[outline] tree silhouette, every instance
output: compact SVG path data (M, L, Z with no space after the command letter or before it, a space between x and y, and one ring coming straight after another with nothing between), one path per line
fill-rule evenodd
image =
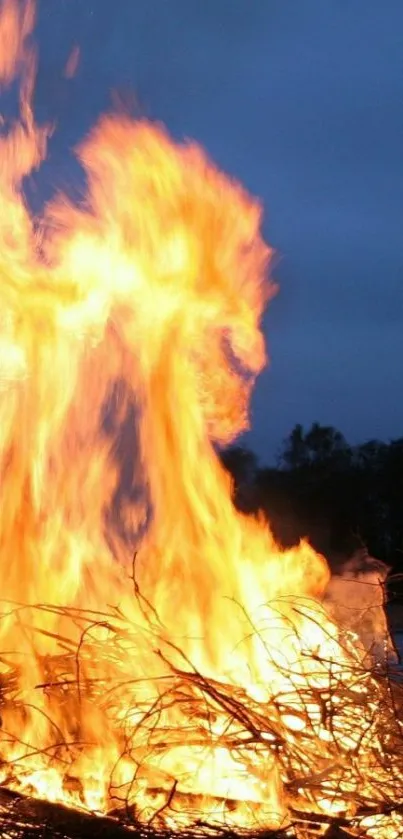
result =
M313 465L323 465L346 468L351 459L351 450L341 433L330 426L323 426L318 423L313 423L310 429L305 433L302 425L297 424L283 444L279 459L280 468L296 469Z
M385 562L396 571L403 571L403 438L386 443L374 439L353 447L349 446L343 435L335 428L314 423L307 431L298 423L283 442L276 467L260 467L254 454L243 447L235 447L222 453L223 463L234 477L234 501L242 509L251 512L259 510L265 514L278 541L286 547L296 543L304 536L334 564L354 554L364 544L372 555Z

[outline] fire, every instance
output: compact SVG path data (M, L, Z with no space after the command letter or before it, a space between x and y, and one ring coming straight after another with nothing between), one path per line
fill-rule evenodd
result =
M21 120L3 127L0 152L0 451L2 486L0 524L2 598L0 627L1 783L32 795L101 813L116 811L126 801L137 820L180 829L199 820L274 828L290 823L290 809L354 817L357 788L365 801L376 797L375 779L387 789L390 775L375 775L377 682L361 665L364 649L337 625L322 603L330 578L326 562L306 544L281 552L263 520L242 516L232 505L230 480L217 458L214 445L228 443L246 428L252 383L266 361L260 319L274 288L267 275L271 252L261 238L261 207L240 186L219 172L195 143L174 144L162 127L116 115L104 116L77 152L89 183L85 204L78 208L61 195L50 204L41 220L31 218L23 197L23 179L44 159L50 128L36 126L31 108L36 56L29 41L35 18L33 3L2 0L0 30L0 78L3 86L20 76ZM392 820L375 816L368 835L394 837ZM130 435L136 457L124 461L122 485L122 437Z

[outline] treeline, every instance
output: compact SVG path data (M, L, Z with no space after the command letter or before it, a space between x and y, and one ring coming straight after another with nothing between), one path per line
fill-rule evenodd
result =
M365 546L371 555L391 566L395 572L403 571L403 437L387 443L371 440L359 446L350 446L340 432L333 428L315 423L307 430L297 424L282 445L276 467L272 468L261 466L252 451L241 447L230 448L221 455L224 464L233 476L235 502L240 509L251 512L261 509L267 517L277 540L285 547L293 545L304 537L334 565L350 556L359 548Z

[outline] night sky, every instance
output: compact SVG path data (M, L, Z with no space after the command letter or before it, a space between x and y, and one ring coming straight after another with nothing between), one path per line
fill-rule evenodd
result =
M403 0L194 0L39 0L39 72L36 99L37 117L56 119L58 129L51 142L49 161L31 188L42 198L52 188L72 189L80 178L70 150L110 102L113 87L138 103L140 114L163 121L176 138L193 137L202 144L221 168L237 177L265 203L265 236L278 253L273 273L281 288L264 321L272 365L259 379L253 404L253 429L247 440L264 462L272 460L283 438L297 421L307 425L314 421L337 426L353 444L374 437L386 439L403 435ZM66 81L62 71L73 45L80 45L81 57L76 78Z

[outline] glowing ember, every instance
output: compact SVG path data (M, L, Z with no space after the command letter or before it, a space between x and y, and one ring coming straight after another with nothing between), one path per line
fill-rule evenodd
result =
M240 515L232 506L230 481L215 455L214 443L227 443L246 427L250 389L266 358L259 322L272 288L266 277L270 253L260 236L261 209L240 187L216 170L196 144L175 145L161 127L116 116L104 117L78 151L89 181L86 206L78 209L61 196L34 225L22 197L22 179L44 159L48 131L34 124L31 103L36 57L26 43L34 22L34 4L6 0L1 5L0 78L4 86L20 75L21 120L4 128L0 141L0 449L2 488L0 519L2 610L0 623L2 726L0 735L1 783L36 796L101 813L129 804L135 819L178 828L203 820L246 827L286 825L292 811L354 817L359 804L393 799L402 756L390 756L387 769L379 768L382 689L361 664L364 652L356 638L340 631L321 603L330 577L326 562L306 544L281 552L263 521ZM137 442L138 456L129 481L134 492L121 494L117 444L124 423ZM369 815L365 824L368 835L393 838L397 816ZM110 525L110 512L116 509L135 537L130 546Z

